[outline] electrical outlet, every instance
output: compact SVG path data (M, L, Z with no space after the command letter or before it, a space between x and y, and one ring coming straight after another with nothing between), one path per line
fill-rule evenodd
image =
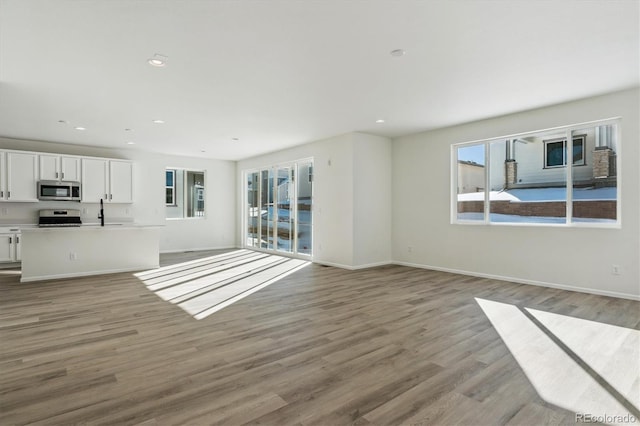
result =
M413 248L412 246L408 246L407 248L407 252L411 253L413 249Z
M86 207L82 209L82 213L83 215L87 215L88 214L88 210Z
M9 215L8 214L8 208L4 207L0 210L0 211L3 216Z
M621 275L621 269L620 265L612 265L612 274L615 275Z
M70 260L73 261L77 260L78 258L78 256L76 252L71 252L69 255Z

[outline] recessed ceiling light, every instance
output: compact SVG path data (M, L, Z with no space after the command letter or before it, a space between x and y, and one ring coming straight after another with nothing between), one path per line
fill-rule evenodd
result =
M69 123L65 120L58 120L58 123L64 124L68 124Z
M129 145L133 145L136 143L132 141L128 141L127 144Z
M79 131L83 131L87 129L84 127L82 127L78 126L80 127L75 127L74 129Z
M207 152L204 150L199 151L202 153L203 153Z
M385 122L385 120L383 119L377 119L375 122L379 124L381 124Z
M406 51L402 49L395 49L390 52L391 56L396 57L401 57L405 55L406 53Z
M235 137L231 139L234 141L238 141L240 139L236 137Z
M153 57L148 59L147 62L151 65L155 67L164 67L168 58L167 56L155 53Z
M129 128L125 128L124 131L131 132L129 131L133 131L133 129Z
M157 120L153 120L153 123L158 124L163 124L166 122L163 120L155 119Z

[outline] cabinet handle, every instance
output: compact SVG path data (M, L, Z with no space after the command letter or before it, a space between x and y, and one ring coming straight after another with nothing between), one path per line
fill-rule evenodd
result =
M61 178L64 179L64 172L61 173Z
M112 200L112 194L109 194L109 200Z
M7 194L7 198L10 198L10 191L8 191Z
M57 178L59 177L59 173L57 171L55 174L56 179Z
M9 237L9 244L12 244L12 237Z
M16 244L19 244L20 242L20 237L18 236L16 236Z
M3 198L4 196L4 191L0 191L0 198Z

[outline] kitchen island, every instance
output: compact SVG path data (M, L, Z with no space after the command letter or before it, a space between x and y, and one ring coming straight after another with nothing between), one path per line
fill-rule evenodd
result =
M159 264L159 237L161 226L153 225L119 224L108 224L103 227L99 225L85 225L77 227L22 228L22 273L21 282L103 274L157 268Z

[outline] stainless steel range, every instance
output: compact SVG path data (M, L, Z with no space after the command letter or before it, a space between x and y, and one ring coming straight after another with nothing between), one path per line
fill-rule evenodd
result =
M45 209L39 211L39 227L76 227L81 226L80 210L74 209Z

